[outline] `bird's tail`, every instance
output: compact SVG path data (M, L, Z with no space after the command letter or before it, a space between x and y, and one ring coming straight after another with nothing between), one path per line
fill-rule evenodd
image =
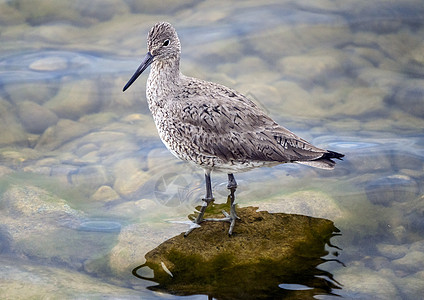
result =
M336 162L331 159L337 159L341 160L344 156L344 154L338 153L333 151L327 150L327 152L325 153L319 158L313 160L307 161L297 161L298 163L322 169L333 169L336 163Z

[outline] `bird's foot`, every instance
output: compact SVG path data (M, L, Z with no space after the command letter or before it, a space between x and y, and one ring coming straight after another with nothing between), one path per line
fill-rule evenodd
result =
M223 215L224 213L224 218L208 218L203 220L205 221L209 221L224 222L228 222L230 223L230 227L228 233L230 237L232 235L236 220L241 218L237 216L235 208L235 204L234 204L231 206L230 213L229 215L225 210L222 210Z
M202 200L204 201L199 212L199 214L196 219L196 220L193 221L189 229L185 232L184 237L187 237L189 233L190 233L195 229L201 226L199 224L206 220L203 217L207 207L208 207L208 205L214 201L214 198L203 198Z

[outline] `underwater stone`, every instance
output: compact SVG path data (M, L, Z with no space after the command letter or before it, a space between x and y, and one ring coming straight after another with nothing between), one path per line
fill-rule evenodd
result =
M136 158L128 158L120 161L115 164L113 172L116 179L115 180L113 185L113 189L120 195L124 197L128 197L138 192L147 181L150 177L149 173L142 170L139 160Z
M93 113L97 111L100 105L100 100L98 96L97 86L93 80L80 80L64 84L56 95L43 105L54 112L61 118L70 119L75 120L87 114Z
M130 288L121 287L115 284L106 283L104 278L97 276L91 276L75 269L59 267L37 263L32 260L26 260L19 258L0 257L0 289L3 299L42 299L52 297L58 299L129 299L147 299L147 293L143 291L136 291Z
M120 197L111 187L106 185L101 185L96 191L90 198L91 199L95 201L102 201L107 202L116 200L120 198Z
M49 127L53 125L58 121L58 117L50 110L33 102L26 101L18 104L18 114L21 121L24 127L28 132L38 134L42 133Z
M90 131L90 127L86 125L79 122L75 122L70 120L62 119L57 124L46 129L42 136L40 138L35 148L37 150L53 150L72 140L85 134Z
M387 98L387 103L393 105L397 106L404 111L420 118L424 117L424 80L410 80L405 82L404 86L398 87L394 94L392 98Z
M366 185L365 190L369 201L375 204L386 206L390 206L395 202L406 202L415 199L419 192L419 188L417 182L408 176L402 175L392 175L390 176L384 177L371 181Z
M19 122L17 117L13 113L13 108L11 104L6 101L0 98L0 145L28 144L28 138L22 126ZM7 130L3 129L7 128Z

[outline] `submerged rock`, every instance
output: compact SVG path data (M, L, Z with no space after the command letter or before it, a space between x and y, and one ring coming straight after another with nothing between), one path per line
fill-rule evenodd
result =
M84 261L107 253L110 249L118 230L116 222L105 222L86 220L82 212L70 207L67 201L44 189L30 185L10 185L0 198L0 217L1 221L0 232L0 252L10 253L21 258L43 263L52 263L69 267L75 269L81 268Z
M53 125L58 121L58 117L54 113L48 109L33 102L29 101L25 101L18 104L18 114L21 121L24 127L28 132L37 134L42 133L49 127Z
M338 288L331 274L315 268L325 261L322 257L328 254L324 247L338 230L330 220L278 213L272 214L262 211L258 212L256 207L238 208L238 214L241 220L237 221L234 230L233 236L229 237L227 233L229 224L225 222L205 222L186 238L181 234L165 242L146 254L146 263L134 269L133 274L138 277L160 283L148 289L180 295L206 294L217 299L261 299L287 296L294 292L279 287L279 284L301 284L309 288L301 291L306 296L330 293L333 288ZM219 210L224 205L213 205L212 210Z
M419 192L419 188L417 182L412 178L408 176L402 175L392 175L380 178L379 178L368 183L365 188L366 194L368 198L372 203L385 206L389 206L397 202L401 202L405 203L415 199Z

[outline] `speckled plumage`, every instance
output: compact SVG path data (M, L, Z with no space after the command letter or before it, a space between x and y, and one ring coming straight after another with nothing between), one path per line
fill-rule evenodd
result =
M254 103L238 92L219 84L205 81L183 75L179 70L181 48L177 33L169 23L163 22L155 25L148 34L148 55L123 90L128 88L148 65L152 65L148 79L146 92L148 103L161 139L170 151L179 158L191 162L204 168L207 175L212 171L222 171L230 174L249 170L256 167L277 165L281 163L296 162L330 170L336 164L330 158L340 158L344 155L318 148L279 125L257 107Z

